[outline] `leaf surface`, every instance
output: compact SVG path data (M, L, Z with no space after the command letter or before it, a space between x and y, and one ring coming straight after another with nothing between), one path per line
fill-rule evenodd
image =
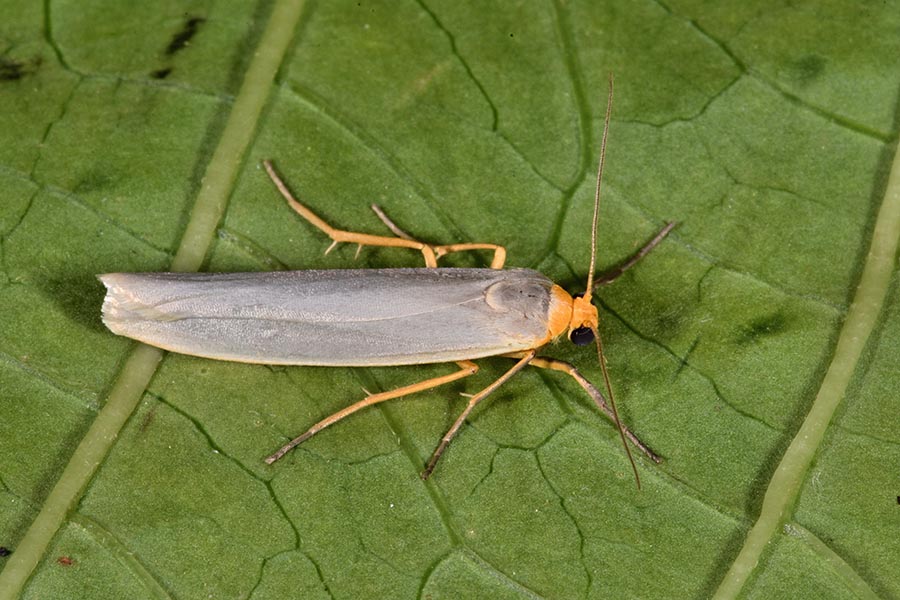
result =
M201 1L131 4L58 0L46 3L10 2L0 27L0 242L0 547L0 597L47 598L704 598L729 589L746 598L864 598L900 596L897 493L900 308L895 260L900 183L892 183L900 82L897 2L860 6L843 3L541 2L510 4ZM636 490L616 432L564 374L525 370L476 410L426 483L418 473L467 399L510 366L507 359L487 359L473 378L364 411L322 432L271 467L262 458L321 418L373 392L448 373L450 365L363 370L243 365L159 353L110 334L99 320L103 291L97 273L199 268L210 271L419 266L420 256L402 250L342 247L323 257L328 239L288 210L259 165L271 157L299 198L339 229L387 234L367 206L374 202L415 237L439 243L478 241L505 244L509 266L537 268L574 293L584 285L596 159L609 71L617 78L600 229L600 268L622 261L671 219L681 224L660 247L600 294L602 333L622 419L666 460L660 467L640 460L643 490ZM545 349L600 382L595 356L563 341ZM791 461L804 422L822 435L802 448L808 459ZM748 534L768 518L774 523L753 561ZM485 266L488 256L448 256L447 266ZM841 403L820 415L816 398L828 391ZM848 326L866 315L874 326L856 336ZM847 386L828 387L835 372L844 373ZM865 287L874 270L886 288ZM849 335L860 353L841 353Z

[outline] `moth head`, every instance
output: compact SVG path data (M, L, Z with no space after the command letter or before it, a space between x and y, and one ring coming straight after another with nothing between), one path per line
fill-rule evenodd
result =
M573 344L581 346L590 344L594 342L598 325L599 319L597 308L591 303L589 295L582 295L573 297L572 314L568 329L568 335L570 340Z

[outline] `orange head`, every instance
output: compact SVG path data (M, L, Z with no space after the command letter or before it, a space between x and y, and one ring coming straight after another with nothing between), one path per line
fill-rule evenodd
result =
M589 294L573 297L571 318L568 327L568 335L570 340L576 345L587 345L594 342L599 320L597 308L591 303Z
M566 331L569 338L575 345L587 345L594 342L599 320L597 308L591 303L590 294L572 296L559 286L554 285L551 291L552 298L548 318L548 335L544 343L556 338Z

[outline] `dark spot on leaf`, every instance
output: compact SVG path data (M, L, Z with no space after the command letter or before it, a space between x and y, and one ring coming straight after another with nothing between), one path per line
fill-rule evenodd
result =
M204 23L206 19L199 17L191 17L186 20L184 25L180 31L175 34L166 49L165 55L173 55L189 45L190 41L196 34L200 25Z
M680 330L683 324L681 316L677 314L674 314L670 311L662 308L659 310L655 311L653 328L658 331L667 332L672 332Z
M824 72L826 65L826 60L820 56L810 54L789 63L788 66L788 73L793 79L804 85L808 84L819 77Z
M155 420L156 411L155 407L147 413L141 423L138 431L142 434L148 429Z
M40 56L30 61L22 61L12 60L4 57L0 57L0 81L15 81L20 79L35 72L41 63Z
M108 187L114 180L107 172L96 170L85 172L82 177L73 187L73 191L79 194L83 194L87 192Z
M4 546L0 546L0 557L6 557L12 554L12 550L11 550ZM898 501L900 501L900 498L898 498Z
M165 79L172 71L172 67L162 68L151 72L151 77L158 79Z
M0 59L0 80L12 81L20 79L23 75L23 63L12 61L5 59Z
M71 557L67 556L61 556L57 558L57 563L65 567L71 566L76 562Z
M754 319L744 327L742 329L737 341L741 345L757 340L762 337L776 335L787 330L788 326L788 319L782 312L777 312Z

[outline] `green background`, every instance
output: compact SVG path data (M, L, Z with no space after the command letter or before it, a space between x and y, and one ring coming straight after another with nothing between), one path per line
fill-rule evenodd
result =
M717 589L757 517L775 469L817 394L864 266L896 145L900 80L900 6L895 2L559 2L306 1L284 52L263 34L276 3L236 1L3 1L0 40L0 545L15 551L109 394L135 344L108 332L99 320L103 291L98 272L168 270L211 170L233 105L246 92L263 97L263 112L242 126L249 138L204 267L207 271L417 266L422 258L410 251L343 247L323 257L328 240L288 210L258 164L272 157L298 196L340 228L386 234L367 206L374 202L414 236L439 243L482 241L506 245L509 266L537 268L574 293L585 284L594 169L610 71L617 79L599 235L601 269L619 262L671 219L681 223L672 235L633 271L600 292L601 327L622 418L666 460L660 467L638 458L644 489L637 491L615 430L565 375L522 372L473 415L426 483L417 474L466 399L510 366L506 359L483 360L477 377L366 411L320 434L271 468L261 458L320 418L362 396L449 372L447 365L377 369L274 368L166 355L130 418L21 593L23 598L705 598ZM801 494L742 591L746 598L900 598L898 373L900 311L896 279L850 386L804 478ZM247 90L253 55L278 50L275 85ZM545 354L572 361L595 383L601 379L593 352L559 343ZM448 266L484 266L487 256L454 256Z

